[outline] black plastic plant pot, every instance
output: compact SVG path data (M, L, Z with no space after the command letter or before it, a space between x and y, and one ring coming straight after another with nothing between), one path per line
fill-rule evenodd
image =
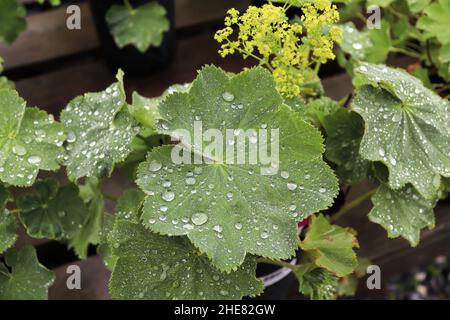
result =
M146 76L169 65L173 60L175 52L175 42L174 25L175 21L174 12L174 0L130 0L131 4L135 7L154 1L156 1L165 7L170 24L170 30L164 34L164 38L160 47L150 47L145 53L141 53L138 49L131 45L129 45L121 49L117 46L109 30L105 17L107 12L111 6L115 4L122 5L124 4L123 0L91 0L90 3L97 31L106 62L114 72L120 67L127 75L136 76Z

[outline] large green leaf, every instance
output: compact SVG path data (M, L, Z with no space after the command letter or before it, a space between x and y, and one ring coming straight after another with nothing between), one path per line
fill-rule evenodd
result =
M450 42L450 1L446 0L437 0L427 7L424 10L425 15L420 18L417 23L417 27L424 30L427 37L431 38L435 37L444 45Z
M0 263L0 300L45 300L48 296L48 288L53 284L55 277L52 272L48 270L38 262L35 249L30 246L26 246L20 249L14 249L7 252L5 256L5 264ZM12 269L9 272L8 268Z
M242 266L236 271L228 274L222 273L213 267L207 257L203 255L184 237L169 237L157 235L148 231L141 225L126 221L118 221L115 226L111 238L114 253L118 258L112 276L110 284L110 292L113 298L122 299L239 299L245 296L254 296L262 292L262 283L255 278L256 268L256 258L248 257Z
M2 185L0 185L0 254L9 248L16 242L17 238L16 229L17 229L17 225L15 217L11 215L9 211L6 209L6 205L10 200L10 195L7 189Z
M144 225L156 232L169 235L186 235L202 252L207 254L219 269L228 271L234 269L242 263L247 252L276 259L288 258L293 255L297 246L297 236L296 223L313 213L328 207L337 191L336 178L322 159L323 147L319 131L303 121L301 115L280 104L282 100L276 90L272 76L262 68L251 69L235 76L229 76L221 70L214 67L206 67L200 72L189 93L176 93L168 97L160 107L161 116L166 120L159 122L160 131L181 140L181 145L157 148L149 154L147 161L139 166L137 183L147 195L142 217ZM249 148L240 148L240 155L245 155L245 164L238 164L237 153L225 160L200 148L200 143L190 140L195 121L202 121L203 131L217 128L223 136L216 139L230 150L241 144L235 141L245 138L245 130L264 128L270 133L272 129L279 129L279 136L272 135L273 141L279 141L279 163L263 165L257 161L249 165ZM197 164L175 164L171 155L179 153L182 145L188 157L194 156L196 163L203 156L207 160ZM249 133L248 145L257 145L258 137ZM229 129L227 138L225 129Z
M85 203L87 211L87 217L82 227L75 235L70 238L69 245L74 248L75 251L79 258L83 259L87 258L88 250L90 243L95 245L100 243L100 239L103 223L103 219L105 208L103 195L101 191L101 185L96 178L89 178L84 185L79 186L80 190L80 195Z
M170 23L166 16L166 9L156 1L153 1L136 8L131 9L124 5L113 5L108 11L106 15L106 20L109 26L111 34L112 34L118 47L122 48L128 45L133 45L142 52L147 51L150 46L157 47L161 45L163 38L164 32L168 31L170 27Z
M80 197L78 188L73 183L59 188L57 181L50 179L46 180L38 181L34 186L35 192L26 194L21 196L17 199L17 205L20 210L20 219L26 228L29 235L35 238L64 239L69 239L79 232L85 223L87 218L88 212L84 203Z
M416 246L419 242L420 238L420 231L426 227L433 228L435 223L433 209L437 201L431 201L424 198L411 186L407 186L399 190L392 190L386 186L382 185L372 199L374 207L369 214L369 219L373 222L380 224L386 229L390 238L395 238L400 236L408 240L412 246Z
M299 285L299 292L309 297L313 300L331 300L336 298L337 294L338 282L338 278L333 274L327 270L319 267L313 263L306 263L298 265L294 269L294 273L298 279Z
M336 172L338 176L343 183L352 184L358 183L367 177L370 163L359 155L359 150L361 141L364 131L364 123L359 115L344 108L340 108L335 112L325 117L323 123L327 135L326 142L326 150L325 157L336 165Z
M331 224L322 214L314 216L308 229L305 239L300 242L300 247L305 251L312 256L315 261L316 265L334 273L339 276L344 276L352 273L358 264L353 248L359 246L356 238L350 229L345 228Z
M410 182L425 198L433 198L440 184L440 175L450 177L450 155L449 151L450 137L449 103L427 88L416 78L399 69L389 68L385 66L362 63L355 71L360 76L356 81L360 86L352 105L353 110L362 116L366 124L366 129L361 144L360 154L365 158L371 161L380 161L389 168L389 184L391 188L398 189Z
M24 31L26 28L26 22L25 18L26 14L26 10L23 5L19 4L17 0L2 0L0 3L0 42L5 42L12 43L16 39L20 32Z
M123 73L119 71L117 78L118 82L112 85L103 92L86 94L72 100L61 114L61 120L68 133L67 139L68 143L67 147L68 157L66 162L68 175L74 180L85 176L94 177L104 177L110 175L116 163L124 160L130 151L130 143L138 131L136 123L128 112L123 111L127 106L123 83Z
M53 116L49 115L45 112L34 108L26 108L26 104L24 100L18 96L17 92L9 89L2 89L0 92L0 180L9 184L20 186L29 186L33 184L40 169L47 170L56 170L59 168L64 156L64 149L62 145L65 139L65 135L62 125L54 121Z

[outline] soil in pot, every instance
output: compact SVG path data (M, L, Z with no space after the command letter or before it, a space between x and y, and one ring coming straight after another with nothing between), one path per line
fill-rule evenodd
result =
M123 5L123 0L91 0L90 4L105 59L111 69L116 72L119 67L128 75L135 76L145 76L150 74L155 71L162 69L173 61L175 50L175 41L174 26L175 22L174 11L174 4L175 0L157 0L158 3L165 7L170 24L170 30L164 34L164 38L160 47L150 47L145 53L141 53L138 49L131 45L129 45L121 49L117 46L106 22L105 17L108 10L113 4ZM131 3L135 8L156 0L132 0Z

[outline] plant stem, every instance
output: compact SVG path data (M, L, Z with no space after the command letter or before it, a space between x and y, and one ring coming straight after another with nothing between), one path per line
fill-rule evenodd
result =
M347 204L331 217L331 221L334 222L341 218L344 215L352 209L358 206L373 195L376 191L378 189L373 189L368 192L360 196Z
M129 1L130 0L124 0L124 4L127 9L131 15L134 15L135 14L135 10Z
M13 209L8 211L10 212L8 213L12 214L16 214L20 213L21 210L19 209Z
M288 268L292 270L296 269L295 268L295 265L293 265L287 262L282 261L270 260L272 259L262 258L263 257L257 259L257 261L258 263L262 263L276 265L282 267Z

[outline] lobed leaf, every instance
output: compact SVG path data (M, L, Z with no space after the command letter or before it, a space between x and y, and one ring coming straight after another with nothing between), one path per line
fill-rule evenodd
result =
M34 186L35 192L26 194L19 197L16 202L20 212L19 216L29 235L35 238L44 238L60 240L66 239L70 239L79 232L85 223L88 215L88 212L83 201L79 195L79 191L76 185L70 184L62 187L58 187L58 183L52 179L47 179L36 182Z
M325 269L339 276L344 276L352 273L358 264L356 256L353 248L359 246L356 238L350 229L333 225L321 214L317 216L313 216L312 220L307 232L304 240L300 242L300 248L312 256L316 265Z
M324 269L319 267L313 263L304 263L306 264L301 264L295 267L294 271L299 283L299 292L313 300L330 300L337 298L338 278L334 274Z
M380 65L362 63L355 71L359 76L357 94L352 104L352 109L362 116L366 124L365 133L361 143L360 154L369 161L381 161L389 170L389 186L394 189L398 189L410 183L426 198L433 198L440 185L441 175L446 177L450 176L450 132L449 103L427 88L416 78L399 69L395 69Z
M18 37L19 33L26 29L26 22L25 18L26 14L26 10L24 6L20 4L15 0L2 0L0 3L0 21L2 22L0 25L0 42L4 42L11 43Z
M7 252L5 256L5 264L0 263L0 300L44 300L48 298L48 288L54 283L55 275L40 264L37 258L35 249L30 246L26 246L20 249L13 249Z
M244 296L254 296L261 293L263 289L262 282L255 277L256 267L256 258L248 257L244 263L234 272L228 274L219 272L210 262L206 256L200 254L198 250L184 237L169 237L157 235L150 232L141 225L126 221L118 221L115 226L111 237L113 252L118 258L112 276L110 284L110 292L113 298L118 299L214 299L240 299Z
M166 16L166 9L156 1L153 1L135 8L131 9L124 5L114 5L110 7L105 17L111 33L114 38L116 43L119 48L123 48L128 45L134 45L140 52L145 52L151 47L157 47L161 45L164 33L170 29L170 22Z

